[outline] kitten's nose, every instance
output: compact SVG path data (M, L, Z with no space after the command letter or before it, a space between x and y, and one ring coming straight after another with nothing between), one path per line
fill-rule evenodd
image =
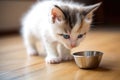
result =
M76 47L76 44L71 44L71 46L72 48Z

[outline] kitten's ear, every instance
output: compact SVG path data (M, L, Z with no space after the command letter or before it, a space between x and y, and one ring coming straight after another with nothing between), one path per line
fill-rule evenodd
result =
M52 21L54 24L57 20L57 23L59 21L60 22L64 20L65 18L64 13L61 8L56 5L52 8L51 13L52 17Z
M101 1L100 3L99 3L92 5L84 7L83 15L86 16L92 16L93 12L97 10L102 3Z

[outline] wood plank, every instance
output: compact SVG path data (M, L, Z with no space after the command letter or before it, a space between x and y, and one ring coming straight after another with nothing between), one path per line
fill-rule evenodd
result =
M104 52L104 54L101 62L99 67L95 69L91 70L89 70L79 69L75 63L73 59L73 61L69 61L63 62L59 64L46 64L43 56L39 56L33 57L27 56L25 48L21 37L18 35L5 36L0 38L0 80L120 80L120 38L120 34L119 30L106 30L102 29L104 30L97 30L99 31L93 30L95 31L90 31L87 35L86 39L80 44L80 46L72 50L72 53L77 51L88 50L96 50ZM38 49L40 48L38 45Z

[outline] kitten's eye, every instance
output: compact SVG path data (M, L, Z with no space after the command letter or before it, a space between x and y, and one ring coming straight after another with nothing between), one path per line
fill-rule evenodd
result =
M65 39L69 39L71 37L68 35L63 34L63 36Z
M79 33L78 38L81 38L85 35L87 34L85 33L84 34L80 34Z
M77 38L82 38L83 36L83 34L81 34L77 36L79 37Z

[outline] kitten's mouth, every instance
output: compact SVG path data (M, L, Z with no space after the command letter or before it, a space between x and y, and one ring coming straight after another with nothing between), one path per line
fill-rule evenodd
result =
M67 49L72 49L76 47L77 46L66 46Z
M66 45L64 43L64 47L68 49L71 49L77 47L77 45L76 44Z

